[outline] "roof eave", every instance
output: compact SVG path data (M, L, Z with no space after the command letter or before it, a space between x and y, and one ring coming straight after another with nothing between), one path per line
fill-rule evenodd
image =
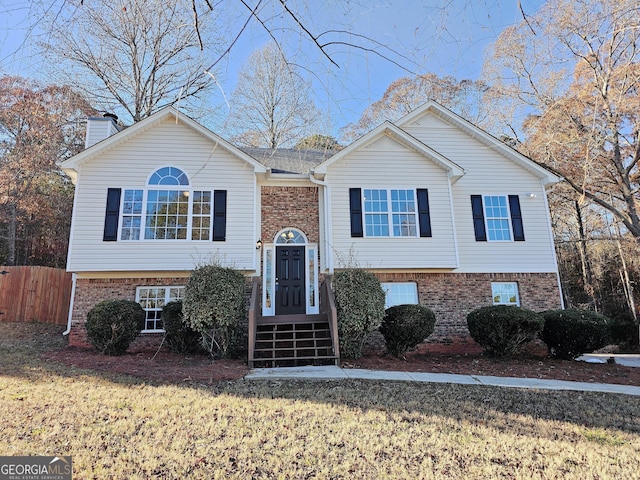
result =
M562 181L562 178L541 166L525 155L505 144L497 138L434 101L432 100L422 106L411 112L396 122L397 125L401 127L416 120L430 111L436 116L448 123L452 123L457 127L461 129L471 136L489 147L510 158L518 164L543 180L545 185Z
M77 172L80 166L102 154L108 150L132 138L146 130L161 122L166 118L170 116L190 127L229 152L252 166L255 173L267 174L267 168L259 162L230 143L223 139L213 132L189 117L181 113L172 106L168 106L150 116L119 132L99 142L80 153L61 163L60 167L64 170L68 169Z

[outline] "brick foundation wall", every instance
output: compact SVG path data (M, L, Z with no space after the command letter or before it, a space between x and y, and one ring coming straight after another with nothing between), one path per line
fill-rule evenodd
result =
M556 273L495 273L491 274L439 273L377 273L377 276L381 282L417 282L419 303L433 310L436 316L435 332L428 338L428 343L439 345L433 347L434 351L477 351L479 346L469 336L466 320L466 315L474 309L492 304L491 282L517 282L521 307L536 311L561 308L559 290Z
M416 282L418 289L419 303L433 310L436 316L435 333L428 338L429 351L453 353L477 352L481 348L470 338L466 324L466 314L479 307L492 304L491 289L491 282L517 282L521 306L530 310L539 311L561 307L556 274L543 274L526 273L514 274L501 273L491 274L429 273L394 273L376 272L381 282ZM188 279L185 277L139 278L77 279L69 341L70 346L85 347L89 346L84 327L87 313L98 302L108 299L120 299L135 300L137 286L177 286L186 285ZM141 334L131 347L132 350L158 348L162 339L162 334ZM247 277L247 298L249 297L251 284ZM319 282L324 278L320 274Z
M294 227L304 232L310 243L318 243L320 238L319 229L320 222L319 213L318 187L311 187L262 186L261 191L261 214L262 218L261 239L266 243L271 243L278 232L286 227Z
M77 279L73 310L72 323L69 335L69 346L84 348L91 348L84 326L88 312L99 302L108 299L121 299L135 301L136 297L136 287L141 286L186 286L188 277L169 277L155 278L140 277L134 278L84 279ZM163 333L143 333L130 346L130 351L156 349L162 344ZM240 326L240 335L244 338L238 350L246 349L247 341L246 337L247 331L247 323ZM251 279L246 277L246 290L247 306L251 293Z
M69 346L84 347L90 347L84 326L88 312L92 307L101 301L109 299L121 299L135 301L136 297L136 286L185 286L188 278L182 277L165 277L163 278L119 278L77 279L72 316L71 329L69 336ZM159 334L143 334L137 338L131 348L151 348L159 345L163 336Z

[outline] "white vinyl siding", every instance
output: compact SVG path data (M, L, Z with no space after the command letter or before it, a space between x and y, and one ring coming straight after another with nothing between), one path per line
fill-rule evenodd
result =
M196 265L216 259L222 262L232 262L234 267L241 270L255 270L255 251L257 215L254 203L256 196L256 180L253 167L185 125L171 120L165 121L102 153L99 158L89 160L81 166L76 187L75 214L70 242L68 270L76 272L125 271L179 271L192 270ZM173 165L181 169L188 176L191 189L198 191L227 190L226 240L222 242L206 241L121 241L103 242L107 188L122 188L122 203L127 190L137 190L145 186L152 172L167 165Z
M385 136L371 144L356 151L329 167L326 180L331 184L332 234L331 251L334 256L333 262L336 268L347 267L350 259L371 269L386 268L457 268L456 244L453 225L453 213L451 208L449 179L446 171L413 150ZM415 190L419 188L428 188L432 237L426 238L415 236L399 237L351 238L349 188L396 190Z
M118 128L110 118L98 118L90 117L87 122L87 127L85 143L85 148L88 148L101 141L118 132Z
M403 127L407 132L465 169L465 175L452 186L460 265L456 272L463 273L519 272L540 273L557 271L545 192L540 178L465 132L428 113L414 123ZM476 242L470 200L471 195L491 196L496 195L519 195L526 242ZM535 197L528 194L534 193Z

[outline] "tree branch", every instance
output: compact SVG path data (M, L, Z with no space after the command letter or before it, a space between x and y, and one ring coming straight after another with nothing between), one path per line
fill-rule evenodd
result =
M285 2L285 0L279 0L281 4L285 10L298 25L309 37L316 45L327 59L334 65L339 68L339 66L330 56L324 49L323 46L317 41L322 34L316 37L308 30L296 16L288 7Z
M210 71L230 52L233 47L237 42L242 34L246 29L252 17L254 17L259 20L256 13L263 0L258 0L256 6L252 9L244 0L240 0L245 7L250 11L250 13L243 25L231 43L225 51L205 70L205 72Z

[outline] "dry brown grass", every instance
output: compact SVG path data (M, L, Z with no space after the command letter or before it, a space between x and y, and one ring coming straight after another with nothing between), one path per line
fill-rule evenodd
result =
M468 386L358 381L228 381L209 384L152 384L129 377L78 369L42 361L41 352L64 347L55 327L34 324L23 330L0 324L0 455L72 455L76 478L203 478L427 478L604 479L637 478L640 467L640 398L600 393L547 392Z

